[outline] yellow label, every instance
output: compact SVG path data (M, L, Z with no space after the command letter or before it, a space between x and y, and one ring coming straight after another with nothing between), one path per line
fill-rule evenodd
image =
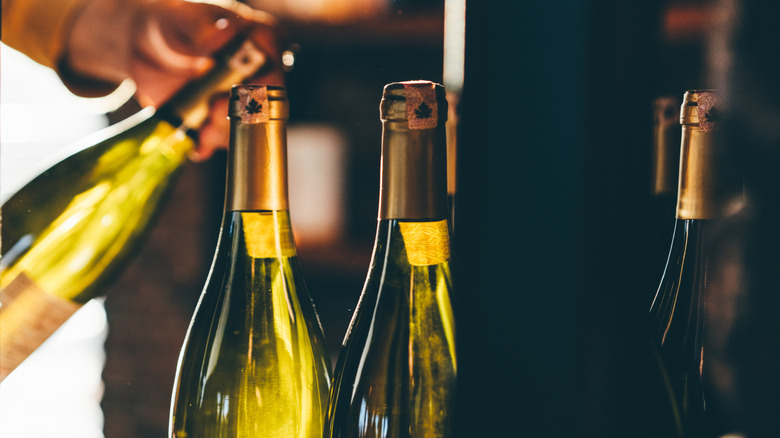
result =
M402 236L406 249L409 262L412 266L425 266L441 264L447 261L450 257L449 236L449 232L446 220L434 222L399 222Z
M258 258L291 257L296 255L296 250L288 220L284 220L279 216L280 212L269 212L267 213L241 213L244 233L248 253L249 257Z
M54 332L72 315L80 308L81 304L77 303L46 293L30 278L23 271L0 292L0 380L2 380L22 362Z

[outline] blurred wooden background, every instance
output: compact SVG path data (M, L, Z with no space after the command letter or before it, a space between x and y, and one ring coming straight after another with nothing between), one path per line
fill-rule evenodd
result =
M730 136L736 162L753 172L747 187L761 207L749 218L752 239L737 242L747 255L737 261L752 283L743 287L749 316L730 329L742 348L726 350L736 379L751 390L727 394L736 406L733 422L759 438L776 429L776 402L777 329L776 258L775 195L779 119L775 60L778 10L771 2L673 0L650 2L544 0L471 2L467 6L465 76L460 114L455 253L460 381L457 419L459 436L644 437L646 389L642 339L649 295L659 281L664 261L658 256L671 241L672 220L656 222L650 190L652 98L668 94L681 98L685 89L723 87L732 101ZM332 240L299 241L299 255L334 358L367 272L376 221L380 130L378 105L384 83L412 79L442 80L444 0L333 2L333 10L314 10L306 17L289 2L256 2L286 18L287 42L297 58L288 78L292 127L327 126L342 140L344 179L339 193L345 215ZM222 205L224 155L188 167L154 232L139 256L107 293L109 324L104 400L105 432L108 438L165 436L176 357L212 256ZM745 224L735 224L734 236L740 236Z

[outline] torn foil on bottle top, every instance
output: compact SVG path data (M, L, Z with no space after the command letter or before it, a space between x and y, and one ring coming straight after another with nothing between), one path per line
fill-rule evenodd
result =
M236 107L234 113L239 114L243 123L250 124L254 124L268 122L270 117L268 97L267 96L267 89L264 85L263 87L244 87L238 88L238 94L233 103Z
M438 106L434 86L425 87L421 87L408 84L404 84L404 90L406 101L406 110L409 129L416 130L436 128L438 124Z
M699 128L706 132L712 131L716 126L719 120L720 110L719 102L715 93L703 92L698 96L697 114L699 122Z

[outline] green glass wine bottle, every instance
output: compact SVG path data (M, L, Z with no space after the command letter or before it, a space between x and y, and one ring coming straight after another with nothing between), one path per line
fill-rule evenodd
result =
M286 91L282 86L238 86L233 89L230 104L231 138L228 153L228 171L226 201L220 237L211 270L186 336L179 360L171 406L170 437L247 437L312 438L321 436L330 385L330 364L320 324L304 283L296 254L288 207L286 157L286 122L289 110Z
M703 343L704 330L715 325L715 321L706 321L706 307L712 274L711 269L713 234L719 221L739 211L743 205L740 179L724 155L724 149L716 134L719 109L716 92L708 90L692 90L685 93L680 115L682 133L676 218L670 252L663 276L649 311L651 348L667 398L660 410L651 410L651 426L659 427L665 417L668 428L662 434L667 437L694 438L717 436L718 420L708 410L706 385L702 383L709 372Z
M266 64L266 56L251 41L238 38L215 55L215 67L203 77L187 85L157 111L149 108L78 143L70 155L54 164L15 193L2 206L2 257L0 265L0 380L9 374L83 304L100 293L101 289L129 258L145 234L180 168L195 144L192 134L208 117L210 99L217 93L227 93L232 85L249 77Z
M680 100L669 96L663 96L655 99L653 103L653 134L651 180L651 194L657 198L662 198L664 205L671 204L665 212L667 218L674 215L674 199L668 202L669 198L676 198L679 172L679 159L681 132L679 122L680 112Z
M444 437L453 435L453 410L456 374L455 330L451 300L452 288L447 204L445 123L447 111L444 87L424 80L386 84L380 109L383 126L381 158L381 175L378 223L372 259L367 278L337 361L325 430L325 437Z

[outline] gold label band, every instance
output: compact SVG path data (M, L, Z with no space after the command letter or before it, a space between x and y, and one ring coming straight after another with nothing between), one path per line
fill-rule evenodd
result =
M80 308L82 305L44 292L37 283L22 272L3 289L0 295L0 381L4 378L20 364L70 317Z
M241 213L243 227L248 255L254 258L292 257L296 255L296 250L288 220L281 220L277 212L261 213L251 213Z
M240 115L242 122L246 124L255 124L268 122L270 118L269 106L267 92L267 87L261 86L259 87L241 87L237 88L237 94L234 98L234 105L236 105L233 113Z
M446 262L450 258L449 236L449 232L446 219L434 222L399 222L402 237L406 248L407 255L409 262L413 266L427 266L440 264Z
M438 127L438 105L434 86L424 87L414 85L414 84L404 83L404 91L406 102L406 110L409 129L415 130L430 129Z

